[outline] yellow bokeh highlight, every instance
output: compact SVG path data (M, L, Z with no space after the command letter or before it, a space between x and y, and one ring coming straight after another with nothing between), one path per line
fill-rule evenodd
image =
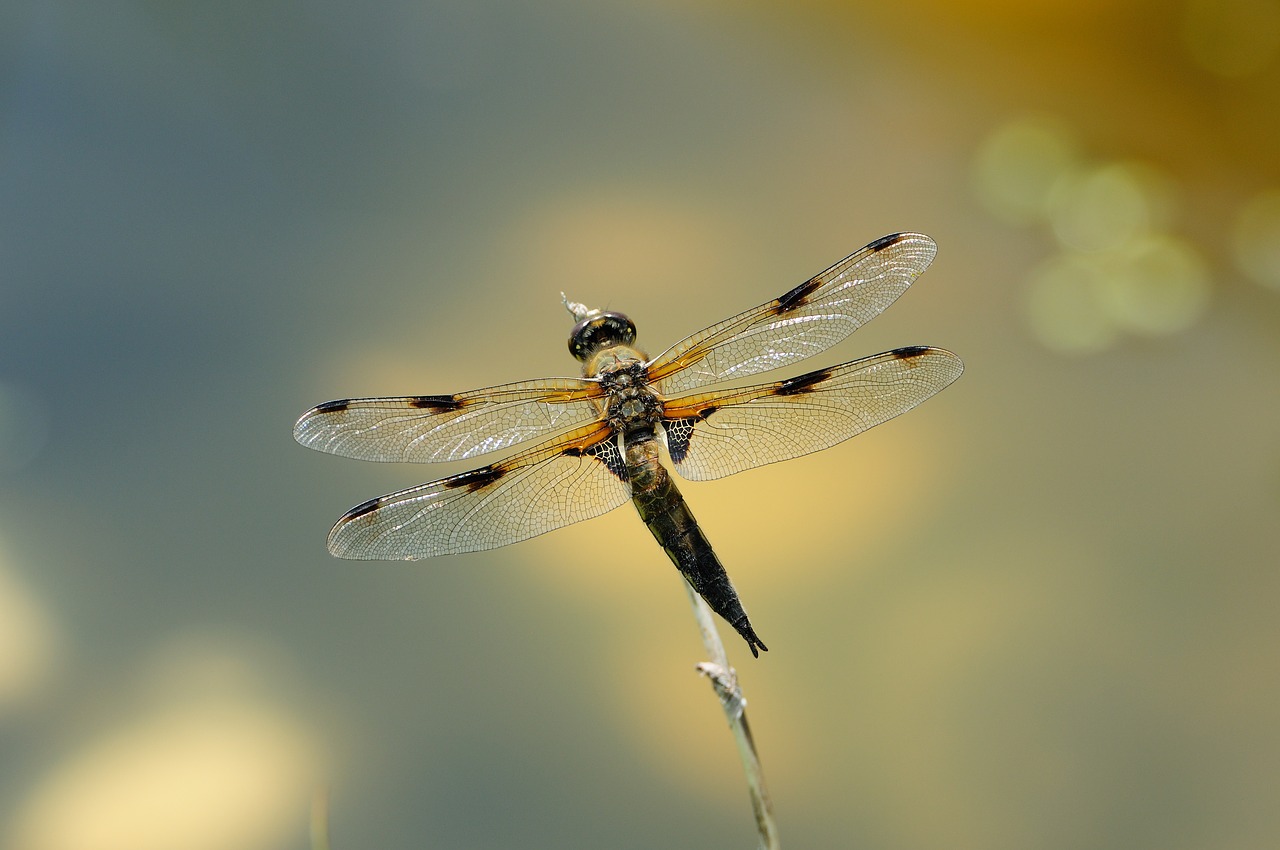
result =
M1033 335L1049 349L1065 353L1088 353L1103 350L1115 342L1118 333L1102 309L1102 291L1106 285L1101 271L1094 265L1077 256L1059 255L1043 263L1030 277L1025 300L1028 320Z
M1039 115L1014 119L998 127L977 150L974 161L975 193L994 215L1015 223L1047 225L1060 250L1029 275L1024 301L1030 333L1047 348L1063 353L1084 354L1108 349L1126 334L1160 336L1187 330L1203 315L1210 299L1211 281L1208 263L1193 243L1170 233L1179 208L1180 187L1164 171L1146 162L1121 160L1086 163L1073 147L1071 131L1054 118ZM1268 227L1255 223L1267 216L1250 218L1249 236L1236 241L1251 246L1251 258L1263 255L1256 246L1268 244L1265 236L1255 235ZM1267 266L1270 261L1261 258L1254 265Z
M1046 215L1051 194L1058 182L1078 168L1079 153L1070 128L1058 118L1046 115L1034 115L1013 120L993 130L980 146L974 161L972 179L978 198L991 213L1010 223L1023 224L1039 220Z
M99 731L34 778L8 826L0 831L0 847L15 850L267 850L286 844L305 829L307 807L316 787L323 781L323 746L309 724L274 695L288 677L270 648L250 640L190 636L162 644L139 676L119 676L116 699L97 707L105 715Z
M105 736L59 766L37 788L18 814L8 846L15 850L250 850L273 847L300 824L316 777L313 745L289 717L270 707L243 704L190 706L170 709L136 721Z
M1210 293L1208 267L1203 258L1189 243L1164 234L1156 234L1135 241L1104 264L1105 284L1100 291L1105 314L1118 328L1147 335L1165 335L1185 330L1197 321L1207 307Z
M1048 217L1055 236L1064 245L1083 252L1116 250L1167 222L1172 215L1173 193L1168 181L1154 169L1139 163L1112 162L1062 175L1051 190L1048 205Z
M1206 310L1210 296L1209 275L1206 262L1190 244L1165 234L1155 234L1130 242L1106 254L1063 253L1047 260L1031 275L1025 303L1032 333L1048 348L1065 353L1087 353L1102 350L1115 343L1123 332L1155 336L1177 333L1191 326Z

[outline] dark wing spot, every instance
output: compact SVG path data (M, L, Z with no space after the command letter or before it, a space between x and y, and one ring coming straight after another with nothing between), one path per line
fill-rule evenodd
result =
M582 453L594 458L602 463L616 477L625 483L628 479L624 460L615 440L611 439L604 439L589 447Z
M350 399L341 399L320 404L314 408L314 413L335 413L344 411L348 409L350 404Z
M673 463L679 464L686 458L689 450L693 428L699 420L695 418L682 418L680 419L663 419L663 426L667 436L667 446L669 455Z
M502 477L504 471L496 465L492 465L457 475L445 480L444 485L450 488L467 488L472 491L482 489Z
M463 406L463 402L450 395L431 395L411 398L409 402L411 407L422 409L429 409L435 412L445 412L457 410Z
M382 502L382 498L376 498L365 502L349 510L342 518L339 524L353 520L371 513L377 509Z
M831 368L825 368L788 379L782 382L774 392L778 395L788 395L799 394L810 391L816 385L829 378L831 373Z
M900 233L895 233L880 238L868 244L865 248L872 251L879 251L889 247L899 242L904 238L904 234Z
M893 350L890 354L896 358L902 360L908 360L916 358L926 353L930 350L928 346L909 346Z
M663 426L667 436L667 448L673 463L680 463L687 457L693 432L697 424L705 420L719 409L714 406L710 406L700 411L696 416L677 419L663 419Z
M822 281L816 277L803 283L777 299L776 313L781 314L795 309L804 303L805 299L822 285Z

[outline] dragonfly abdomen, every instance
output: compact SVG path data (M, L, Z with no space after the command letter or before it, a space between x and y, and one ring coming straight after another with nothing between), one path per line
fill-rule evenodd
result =
M641 518L677 568L710 607L736 630L748 644L754 656L767 648L756 634L725 570L668 472L659 460L656 441L652 432L632 436L626 447L627 474L632 488L632 498Z

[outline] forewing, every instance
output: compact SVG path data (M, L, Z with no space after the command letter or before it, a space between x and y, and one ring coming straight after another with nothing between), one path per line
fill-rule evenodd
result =
M958 356L939 348L919 346L899 349L770 384L672 399L663 409L669 456L682 476L694 480L711 480L769 463L786 460L833 446L915 407L956 380L964 369Z
M305 413L294 426L294 439L308 448L363 460L394 462L439 462L467 459L572 428L600 415L595 399L602 397L599 383L589 379L561 378L510 384L453 395L352 399L326 402Z
M897 233L875 241L777 299L712 326L680 342L649 363L649 378L660 393L669 395L778 368L810 356L836 344L888 307L928 266L938 250L932 239L919 233Z
M595 423L488 466L371 500L351 510L339 520L328 536L328 550L335 556L353 559L415 559L496 548L606 513L630 499L624 463L609 427Z

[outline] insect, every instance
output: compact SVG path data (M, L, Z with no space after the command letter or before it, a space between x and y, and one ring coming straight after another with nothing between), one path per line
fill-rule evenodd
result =
M355 559L414 559L484 550L509 544L603 514L630 500L667 555L707 604L739 633L756 656L767 648L755 631L726 572L659 457L661 441L675 469L687 480L709 480L828 448L915 407L956 380L964 369L959 357L943 349L925 346L906 347L769 383L716 389L709 387L786 366L838 343L893 303L936 257L936 243L921 233L899 233L880 238L779 297L693 334L652 359L635 346L636 326L624 314L594 310L563 299L576 321L568 348L583 365L583 377L526 381L455 394L336 400L317 405L298 420L293 435L304 447L370 461L430 463L469 459L541 438L541 442L488 465L377 498L352 508L331 528L327 547L334 556Z

